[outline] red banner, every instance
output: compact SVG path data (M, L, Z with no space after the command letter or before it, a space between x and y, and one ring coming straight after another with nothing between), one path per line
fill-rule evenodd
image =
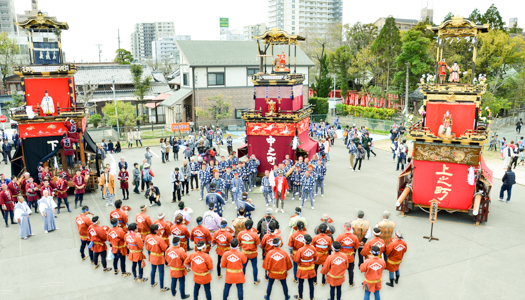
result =
M296 123L247 123L246 131L247 135L262 136L294 136L296 129Z
M57 136L62 135L67 132L67 129L62 122L55 122L53 123L43 123L23 124L19 124L19 130L21 138L26 138L48 136Z
M298 135L299 135L303 132L308 130L309 128L309 117L306 118L298 122L297 125Z
M475 103L445 103L441 102L437 103L432 102L428 102L426 109L426 126L436 135L438 135L439 127L443 124L443 120L446 113L448 111L452 118L451 132L456 134L459 138L466 130L474 128L474 124L476 107Z
M475 186L467 183L469 165L438 162L422 161L414 160L413 193L413 200L414 204L429 205L429 201L436 199L439 203L439 207L454 209L467 210L471 208L472 204Z
M25 88L27 103L27 105L33 106L33 108L36 112L37 105L41 107L47 90L49 101L52 105L54 111L53 115L57 115L57 104L60 109L70 107L71 101L69 90L69 78L31 78L29 79L25 79Z
M190 123L172 123L171 125L171 129L173 132L180 131L190 131Z

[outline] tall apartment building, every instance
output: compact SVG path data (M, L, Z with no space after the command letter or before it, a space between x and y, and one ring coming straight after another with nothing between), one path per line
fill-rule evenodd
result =
M265 23L260 23L258 24L245 26L243 27L243 31L244 39L247 40L253 40L253 36L257 36L261 35L268 30Z
M433 23L433 9L431 9L427 7L426 7L421 10L421 17L420 21L423 22L425 22L428 18L428 20L432 25Z
M178 40L191 40L191 35L177 35L169 37L162 37L152 42L152 58L155 59L171 58L175 58L179 50L175 41Z
M342 24L343 0L269 0L268 4L269 16L269 28L278 28L286 31L292 34L300 34L307 31L326 32L329 25L338 24Z
M141 61L145 59L149 59L153 57L152 43L157 39L173 36L175 35L175 30L173 22L156 22L154 23L136 23L133 33L131 35L131 52L133 56L136 60Z
M0 0L0 32L6 32L9 34L15 34L18 32L17 28L15 24L16 18L14 3L14 0Z

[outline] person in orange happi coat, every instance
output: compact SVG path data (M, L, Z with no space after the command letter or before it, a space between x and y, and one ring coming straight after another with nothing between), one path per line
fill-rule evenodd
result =
M299 249L305 245L304 240L304 235L306 234L305 225L303 221L298 221L296 224L297 230L290 236L288 244L289 248L290 255L293 256ZM297 277L297 272L298 264L294 261L293 265L294 269L294 278L293 282L296 283L298 282Z
M109 205L113 206L114 188L115 190L114 176L110 173L109 172L109 166L107 165L104 169L104 173L102 173L99 179L99 185L102 189L103 199L105 199L107 208Z
M247 263L247 258L245 254L240 251L238 247L239 243L237 239L233 238L230 243L231 249L227 251L223 254L223 259L221 263L220 267L226 268L225 286L223 293L223 300L227 300L229 293L232 284L236 284L238 297L239 300L243 300L243 286L245 282L245 277L244 273L242 269L243 265Z
M37 183L36 184L31 176L27 180L26 187L25 187L27 199L27 203L30 208L34 206L35 212L36 214L37 212L37 202L39 199L39 194L38 194L40 190Z
M79 200L80 202L79 206L82 206L83 198L85 192L86 182L85 177L80 173L82 172L80 169L76 171L76 175L72 177L72 181L74 185L75 191L74 189L75 197L75 209L77 209L77 204Z
M181 295L181 299L186 299L190 297L190 295L185 293L185 277L187 273L187 269L184 265L184 262L188 255L187 255L185 249L180 247L180 238L176 236L172 240L173 246L166 250L165 255L167 261L170 268L170 275L172 279L171 284L171 290L172 296L176 296L176 285L179 280L179 287Z
M199 290L203 284L207 300L211 300L211 296L210 283L212 279L210 272L213 268L213 260L205 250L207 247L206 243L202 240L196 244L196 249L197 251L189 255L186 259L184 263L186 267L191 267L194 274L193 278L195 283L194 288L194 300L198 300Z
M117 228L118 227L124 230L124 232L127 232L127 228L128 218L127 213L121 210L122 205L122 201L121 200L117 200L116 202L115 200L115 210L113 210L110 214L110 219L115 218L119 221L118 222Z
M381 288L381 283L383 270L387 267L383 259L379 257L381 253L379 246L372 246L370 250L370 255L360 267L361 272L365 273L365 279L363 283L363 289L365 290L365 294L364 299L369 300L370 296L370 293L374 293L375 299L380 299L379 291Z
M203 218L199 216L196 220L197 224L197 226L192 229L190 235L190 240L191 240L196 244L200 241L204 241L206 245L206 249L202 250L208 254L211 249L211 243L212 237L209 231L206 227L202 225L203 221Z
M181 247L186 251L188 251L188 243L190 236L190 234L187 228L184 224L184 220L182 215L177 215L175 218L175 224L171 226L170 230L172 235L179 238L180 240Z
M317 275L319 266L322 266L326 260L328 256L329 249L331 249L332 243L332 239L326 234L328 227L326 223L319 224L319 234L315 236L312 241L312 244L316 249L318 255L318 259L315 263L315 267L316 275L314 279L314 284L317 285ZM322 286L326 285L326 278L323 274L322 279Z
M233 238L232 234L227 230L227 220L222 220L220 224L220 229L215 232L212 238L212 244L217 246L216 252L218 256L217 269L218 279L222 279L221 270L221 265L222 258L225 252L230 250L230 243Z
M279 238L281 240L281 244L284 244L281 237L279 236L280 232L280 231L277 230L277 226L275 222L271 222L268 226L268 231L263 237L261 241L260 246L263 250L263 255L262 253L263 261L265 258L267 253L275 248L273 245L273 241L275 238ZM265 278L267 282L269 279L267 272L265 272Z
M252 267L253 269L254 285L258 285L261 281L257 279L258 274L257 261L257 248L260 243L260 239L256 231L252 230L253 224L253 220L247 220L245 223L245 230L241 231L238 235L238 239L243 252L247 257L248 261L251 261ZM243 273L247 273L246 272L247 261L243 266Z
M145 240L146 236L151 233L150 232L150 226L153 224L150 217L146 214L147 210L147 206L143 204L140 207L141 212L136 215L137 229L138 232L141 236L142 240Z
M400 276L399 269L401 263L404 255L407 250L407 245L403 238L401 230L396 230L395 237L391 238L388 247L387 245L386 253L388 256L386 263L386 267L389 272L389 276L390 282L385 284L389 286L394 287L394 272L395 274L395 282L397 285Z
M288 288L286 282L287 272L294 267L293 266L290 258L285 251L280 248L281 244L281 240L278 238L273 239L273 245L276 249L271 250L266 256L263 263L263 267L268 273L269 280L267 289L266 294L264 297L266 300L270 300L271 291L275 280L279 280L282 284L285 300L291 299L288 293Z
M327 276L327 282L330 286L330 300L334 300L337 292L337 300L341 300L341 286L345 280L345 273L348 268L348 259L347 255L340 252L341 246L340 242L333 242L332 247L334 253L329 256L326 260L321 271L321 273Z
M318 259L318 255L315 247L311 245L312 241L312 237L308 234L305 234L304 237L305 245L296 252L293 257L293 261L298 264L298 268L297 275L299 282L298 295L294 296L295 299L303 299L304 279L308 280L309 288L309 292L310 300L314 300L314 279L317 275L314 269L316 263Z
M110 242L111 246L112 253L114 254L113 267L115 275L118 275L119 271L118 266L118 262L120 259L120 263L122 272L122 277L127 277L131 275L131 273L126 272L126 263L125 259L127 255L127 251L125 239L125 234L124 230L118 227L118 219L114 218L110 220L112 227L108 232L108 241Z
M112 268L107 268L106 262L107 250L106 242L107 240L107 232L103 228L99 226L100 224L99 217L95 215L92 219L93 224L88 227L88 232L90 240L93 244L91 248L94 254L94 262L95 266L94 269L96 269L101 265L97 262L100 255L104 273L112 270Z
M352 230L351 222L346 222L344 225L344 233L341 233L335 240L341 244L341 253L347 255L348 260L349 264L348 267L349 279L349 283L350 287L354 287L354 272L355 252L358 251L360 243L358 237L351 232Z
M164 281L163 283L164 275L164 262L165 264L164 252L167 248L167 245L163 239L159 236L158 231L159 226L156 224L151 224L150 227L150 234L146 236L145 243L146 251L150 251L149 260L152 266L151 275L151 286L152 288L156 286L155 277L156 271L158 268L159 272L160 291L163 292L170 290L166 287L164 287Z
M143 267L145 256L142 251L143 251L144 243L140 235L136 233L137 227L137 223L131 223L128 227L128 232L125 236L126 245L129 250L128 259L133 262L132 265L132 271L134 278L134 280L140 283L145 282L149 279L144 277L143 276ZM139 269L138 274L138 278L136 273L137 265Z
M385 252L386 248L386 246L384 242L380 237L381 232L379 228L375 227L377 228L374 228L372 232L373 232L374 238L368 241L367 242L363 248L362 252L361 250L361 254L365 259L365 261L370 254L371 254L371 250L372 246L378 246L380 250L379 258L380 256L381 258L381 254Z
M160 211L157 215L157 220L153 223L158 225L158 232L159 234L167 245L168 248L170 245L169 237L171 233L171 229L169 223L165 221L164 220L165 214L161 212Z
M93 224L91 220L87 215L93 215L89 211L89 206L82 206L82 213L78 216L77 216L75 220L77 225L79 234L81 241L80 251L82 262L87 258L84 252L85 248L89 243L88 228ZM91 263L94 264L93 258L93 254L92 250L88 248L89 256Z

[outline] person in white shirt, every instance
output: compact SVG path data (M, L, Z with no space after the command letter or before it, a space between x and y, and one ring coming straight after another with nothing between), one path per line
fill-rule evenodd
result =
M44 221L44 232L47 233L54 230L58 229L55 223L55 219L54 210L57 206L52 196L50 196L48 191L44 189L42 197L38 202L39 207L38 208L41 214Z
M514 142L512 140L511 143L506 145L506 146L503 150L503 156L504 160L503 164L503 168L505 171L510 164L513 154L513 149L510 145L514 146Z
M19 233L21 238L25 240L30 236L34 235L31 230L31 226L29 221L31 210L24 200L24 196L18 196L17 198L18 202L15 206L14 211L14 218L18 223L20 228Z
M323 139L323 143L325 148L326 157L327 161L330 161L330 143L327 139Z

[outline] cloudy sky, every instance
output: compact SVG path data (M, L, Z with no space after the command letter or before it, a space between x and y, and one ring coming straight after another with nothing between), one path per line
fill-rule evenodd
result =
M130 37L134 23L162 21L174 21L176 34L189 35L195 40L218 39L219 33L219 17L229 17L230 29L242 30L243 26L268 21L267 0L88 0L38 0L39 9L51 16L56 16L58 20L68 22L70 29L63 33L63 43L68 61L98 61L98 53L97 44L102 44L102 61L112 60L118 45L117 36L120 28L121 48L130 49ZM427 1L395 0L397 1L381 0L372 1L344 0L343 7L343 22L352 24L356 22L371 23L382 17L391 15L397 18L419 19L421 8L427 6ZM460 1L454 0L428 1L428 6L434 10L434 23L439 23L449 11L466 17L477 7L483 14L495 0ZM517 9L516 3L521 1L501 0L495 3L504 21L508 24L509 18L517 17L519 25L525 23L525 9ZM31 0L15 0L16 13L20 13L31 8Z

